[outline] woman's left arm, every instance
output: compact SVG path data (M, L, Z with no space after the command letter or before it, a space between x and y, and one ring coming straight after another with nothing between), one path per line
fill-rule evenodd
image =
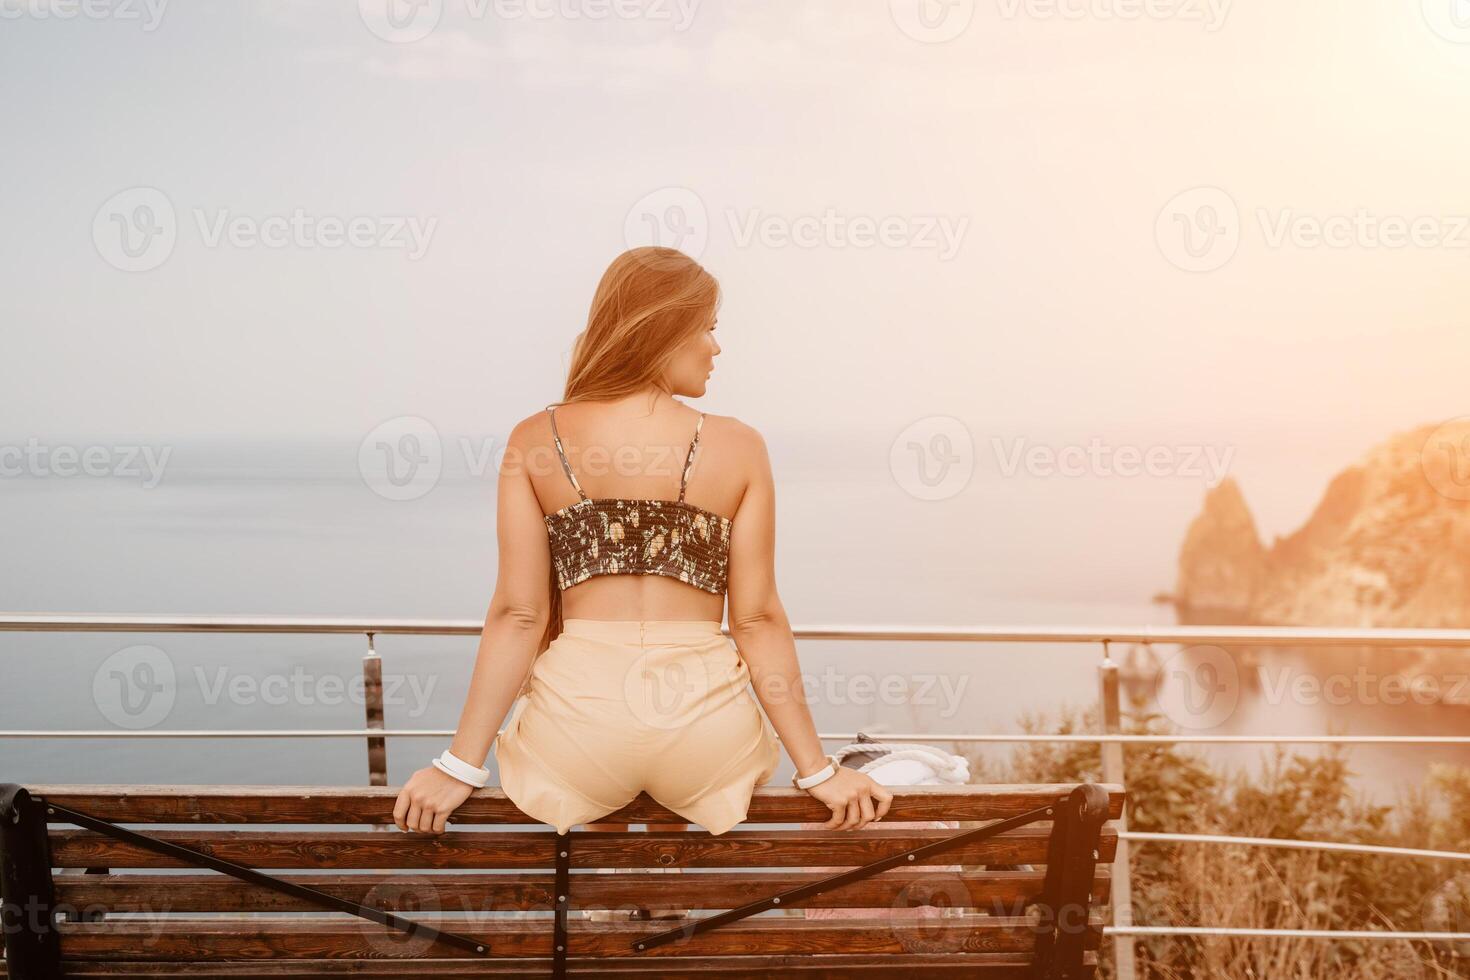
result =
M533 490L527 462L534 416L513 429L501 462L497 486L498 574L484 623L466 699L450 749L454 756L474 766L482 766L498 729L521 690L550 618L550 552L542 510ZM404 785L395 804L394 819L400 830L443 833L449 815L473 792L473 787L430 766L416 771Z

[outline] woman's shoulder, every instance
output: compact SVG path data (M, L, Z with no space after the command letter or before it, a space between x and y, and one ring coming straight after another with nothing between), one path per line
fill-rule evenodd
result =
M551 426L549 413L544 406L533 413L524 417L513 425L506 439L507 445L515 447L528 447L551 441Z
M719 467L744 486L769 479L771 464L765 440L758 429L736 417L706 413L702 434L714 434L710 444L713 456L720 460Z
M701 431L701 440L713 434L720 436L722 441L741 450L764 449L764 439L756 428L734 416L704 412L705 418Z

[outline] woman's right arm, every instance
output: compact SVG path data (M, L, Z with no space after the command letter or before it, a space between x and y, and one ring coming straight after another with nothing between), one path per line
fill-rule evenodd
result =
M512 430L502 461L497 484L497 518L498 575L483 627L465 701L450 752L472 766L482 766L498 729L528 676L550 617L550 555L543 515L531 483L527 459L533 440L529 419ZM470 786L430 766L415 772L403 786L394 808L395 823L401 830L442 833L450 814L472 794Z
M742 455L752 461L749 483L733 520L727 595L731 636L751 676L753 688L801 777L819 772L827 763L806 699L793 634L775 585L775 504L774 481L765 442L756 430L744 427ZM857 829L886 815L893 795L869 777L850 768L838 767L836 775L806 791L830 807L834 816L824 825L830 829Z

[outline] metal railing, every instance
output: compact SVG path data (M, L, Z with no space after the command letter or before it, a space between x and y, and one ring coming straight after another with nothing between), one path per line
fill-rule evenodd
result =
M1103 780L1127 786L1122 751L1125 744L1264 744L1268 743L1450 745L1470 744L1470 736L1305 735L1295 734L1229 735L1122 734L1119 665L1110 657L1112 644L1173 645L1402 648L1407 647L1470 648L1470 630L1273 627L991 627L811 626L793 629L796 639L917 642L1100 644L1099 681L1100 732L1049 735L1024 733L882 733L886 741L938 741L960 743L1091 743L1101 745ZM48 614L0 614L0 632L212 633L251 634L354 634L364 636L365 728L359 729L226 730L100 730L90 729L0 730L0 738L363 738L368 750L370 784L386 785L386 738L453 737L453 729L384 729L380 661L374 642L375 636L479 636L484 625L481 621L453 620ZM1470 939L1470 933L1284 929L1133 925L1130 844L1136 842L1227 844L1450 860L1470 860L1470 854L1360 844L1128 831L1125 814L1120 820L1112 887L1113 924L1103 930L1114 937L1117 977L1130 980L1135 976L1133 937L1179 935L1463 942ZM851 741L857 733L820 732L823 741Z
M1408 646L1470 647L1470 629L1439 629L1191 626L1090 627L991 626L987 627L831 626L794 627L793 632L798 639L952 641L965 642L1108 643L1399 647ZM0 613L0 632L138 632L334 634L478 635L485 625L480 620L406 619L370 619L309 617L119 615Z

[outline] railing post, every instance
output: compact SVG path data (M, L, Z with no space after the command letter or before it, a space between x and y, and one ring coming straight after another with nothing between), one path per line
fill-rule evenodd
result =
M368 650L363 659L362 670L364 685L364 698L367 729L384 730L384 716L382 674L382 662L375 649L373 632L367 632ZM386 738L379 736L367 736L367 751L370 786L387 786L386 751Z
M1119 836L1111 881L1111 913L1114 926L1133 926L1131 887L1130 843L1123 834L1127 831L1126 806L1118 821ZM1110 658L1109 640L1103 639L1103 661L1099 668L1101 720L1102 734L1121 734L1120 684L1118 664ZM1102 776L1106 782L1127 786L1123 745L1118 742L1104 742L1101 746ZM1115 974L1117 980L1136 980L1135 944L1132 935L1114 935L1113 939Z

